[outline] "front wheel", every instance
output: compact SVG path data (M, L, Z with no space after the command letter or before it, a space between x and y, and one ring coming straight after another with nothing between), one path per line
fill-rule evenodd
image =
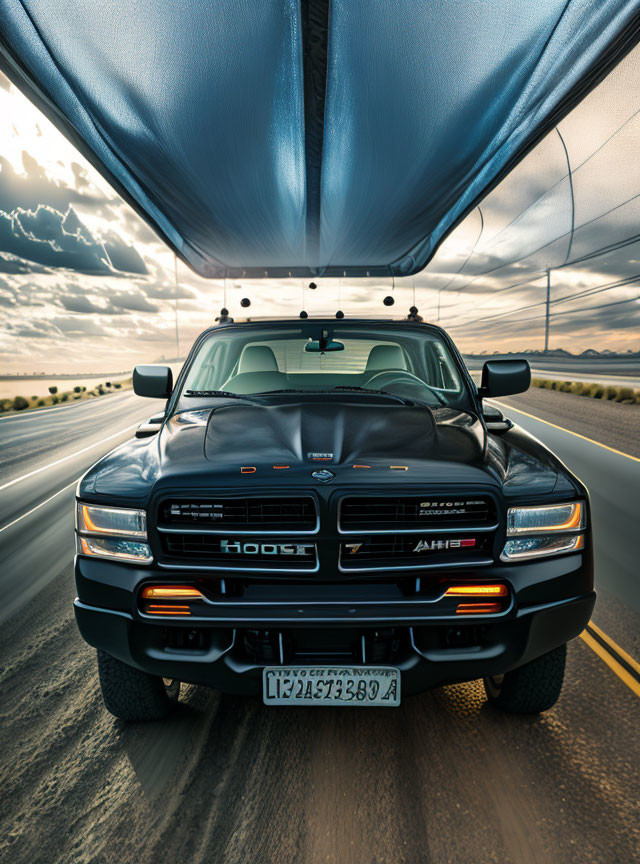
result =
M509 713L528 714L537 714L549 709L557 702L563 685L566 657L566 643L559 647L524 665L503 675L484 677L484 684L489 702Z
M128 665L98 649L97 654L99 677L103 699L107 710L117 718L130 722L163 719L168 713L172 703L178 701L180 689L180 681L156 677Z

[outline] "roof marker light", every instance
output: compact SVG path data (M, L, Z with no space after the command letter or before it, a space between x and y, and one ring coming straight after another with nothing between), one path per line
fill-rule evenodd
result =
M408 466L396 465L390 465L388 470L399 470L406 471L408 470Z

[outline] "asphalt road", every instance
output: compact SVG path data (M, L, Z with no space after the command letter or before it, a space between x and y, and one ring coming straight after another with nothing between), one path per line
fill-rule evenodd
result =
M99 401L84 401L74 405L9 416L0 420L0 561L2 565L0 584L0 624L35 594L65 567L70 567L73 557L73 504L75 483L97 459L132 436L137 426L162 406L162 401L141 399L130 391L124 394L110 395Z
M132 427L158 408L127 393L95 403L0 421L0 607L4 620L0 633L0 858L14 864L63 862L348 862L619 862L637 861L640 844L640 701L616 662L590 637L570 643L566 684L557 707L538 718L507 717L485 705L480 682L449 687L406 699L400 709L267 709L258 698L227 697L203 688L187 687L173 716L165 723L124 726L105 712L100 698L93 652L79 637L73 619L72 530L73 483L94 460L132 434ZM640 462L519 413L511 406L510 416L552 446L592 489L600 599L593 619L602 631L628 652L631 662L640 657L637 570L634 566ZM547 416L554 423L554 403L549 401Z

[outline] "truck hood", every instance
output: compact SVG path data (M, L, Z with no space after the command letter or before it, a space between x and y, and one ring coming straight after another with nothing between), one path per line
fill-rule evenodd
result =
M479 461L484 444L483 428L472 415L445 409L449 426L439 424L434 412L425 406L379 405L332 402L273 405L229 404L221 406L211 412L204 437L204 457L216 463L223 457L231 462L253 465L271 465L275 464L304 465L314 461L324 461L339 465L385 460L396 462L444 458L444 450L455 454L461 462Z
M482 485L507 488L511 483L514 494L532 485L541 493L552 490L563 468L549 452L519 429L500 437L489 435L476 414L443 407L432 410L428 407L350 402L337 398L329 402L288 402L284 404L263 404L225 400L211 407L183 411L169 418L155 438L132 440L97 463L82 480L81 494L144 501L155 491L174 489L242 488L319 486L312 473L326 467L332 472L331 486L402 486L413 483Z

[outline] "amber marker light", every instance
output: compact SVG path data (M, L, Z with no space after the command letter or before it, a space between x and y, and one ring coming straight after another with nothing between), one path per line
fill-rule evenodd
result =
M576 502L573 514L566 522L554 527L557 531L569 530L580 527L582 522L582 502Z
M167 599L171 600L184 599L204 599L203 594L196 588L188 586L146 586L142 592L142 598L149 600Z
M290 468L290 466L288 465L274 465L273 468L275 470L285 470Z
M148 614L157 615L162 615L185 616L191 615L191 611L188 605L150 605L147 611Z
M507 586L503 584L480 584L478 585L464 585L452 586L448 588L445 593L448 596L484 596L507 597L509 592Z
M251 474L256 473L256 467L250 466L244 466L240 468L241 474Z
M89 508L83 504L82 507L82 518L87 530L94 532L99 533L99 529L92 520L89 515ZM84 540L83 542L83 550L84 548Z
M502 604L498 602L487 602L485 603L463 603L459 604L455 613L461 615L466 614L473 615L492 614L502 612Z
M352 465L353 469L370 469L371 467L370 465L356 464Z
M408 470L408 466L396 465L390 465L389 468L391 470L397 470L406 471Z

